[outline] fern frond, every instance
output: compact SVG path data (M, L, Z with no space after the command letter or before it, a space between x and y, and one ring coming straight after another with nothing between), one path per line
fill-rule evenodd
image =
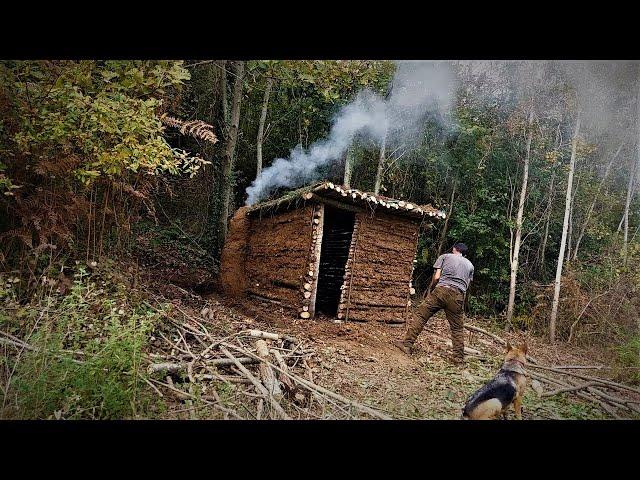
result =
M203 140L214 144L218 142L217 137L213 131L213 126L199 120L185 121L177 119L166 114L163 114L160 118L161 121L168 126L178 129L183 134L189 135L195 138Z

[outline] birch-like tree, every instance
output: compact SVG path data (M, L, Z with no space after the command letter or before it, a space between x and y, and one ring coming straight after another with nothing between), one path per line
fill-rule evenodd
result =
M575 169L577 144L581 121L581 113L578 107L575 126L572 139L572 146L566 192L564 216L560 249L558 256L556 272L554 284L554 292L551 315L549 325L549 336L551 343L555 342L557 317L558 311L561 282L567 238L569 219L572 197L573 180Z

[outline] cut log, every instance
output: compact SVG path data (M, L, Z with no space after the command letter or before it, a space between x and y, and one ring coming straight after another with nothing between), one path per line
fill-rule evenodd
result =
M255 329L249 330L249 335L253 337L273 340L277 340L282 339L287 341L291 343L298 343L298 341L293 337L286 335L279 334L275 333L267 332Z
M162 372L163 375L187 372L188 363L179 363L166 362L148 365L147 372L151 376ZM236 363L227 358L219 358L215 359L204 360L209 365L213 365L217 367L228 366ZM254 364L258 362L255 359L248 357L239 357L235 359L242 364Z
M310 313L308 311L304 311L300 313L300 317L304 319L306 319L310 318Z
M281 399L283 395L278 381L274 372L267 362L270 360L270 355L268 347L264 340L257 340L255 344L258 356L265 361L260 363L258 367L261 379L268 392L277 400Z

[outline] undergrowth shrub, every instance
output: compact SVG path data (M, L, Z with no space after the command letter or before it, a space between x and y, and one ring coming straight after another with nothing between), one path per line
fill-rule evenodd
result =
M615 348L617 355L618 364L623 368L622 378L636 384L640 384L640 335L629 336L627 341Z
M0 315L0 329L15 337L24 338L31 348L16 354L14 349L2 359L8 383L3 386L1 417L8 418L44 419L49 418L82 419L115 419L145 417L152 415L158 400L150 396L148 388L141 378L143 353L150 331L160 316L144 300L136 298L124 284L111 281L97 273L89 274L83 267L74 276L73 284L67 295L47 295L35 305L16 306L11 283L3 279L2 308Z

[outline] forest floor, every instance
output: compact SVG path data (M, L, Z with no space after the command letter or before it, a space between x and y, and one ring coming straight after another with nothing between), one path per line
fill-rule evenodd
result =
M256 355L257 343L250 330L280 334L280 340L266 340L269 348L281 351L294 383L280 400L290 419L340 419L385 417L396 419L459 419L466 399L499 371L506 349L491 334L516 344L522 340L521 333L503 333L490 319L468 318L465 322L491 333L465 332L465 345L478 352L467 356L464 369L450 363L449 328L442 312L433 317L419 338L414 353L409 357L391 344L403 335L405 326L377 323L339 322L331 318L300 319L290 310L254 299L231 299L216 292L213 268L202 260L184 261L202 254L187 246L185 251L175 250L175 238L139 237L138 251L132 259L102 260L94 267L72 266L73 277L43 282L49 292L25 305L12 298L13 280L3 280L0 307L0 346L6 355L0 366L2 380L0 418L145 418L174 419L279 418L278 410L250 379L263 377L257 364L246 364L249 375L233 365L214 367L214 363L232 351L238 356ZM561 386L584 386L582 390L541 397L531 386L525 391L523 419L583 419L640 418L640 388L631 385L615 387L601 383L587 388L588 380L574 375L591 376L619 382L619 373L605 350L562 344L551 345L540 337L528 336L529 352L539 367L528 366L529 373L548 377L542 388L546 393ZM166 362L189 364L187 372L154 375L148 370L152 365ZM598 369L569 369L563 374L544 370L545 366L602 366ZM55 339L58 350L50 350Z
M391 344L393 340L402 338L405 326L377 323L341 322L325 317L308 320L298 318L290 310L251 298L235 300L216 293L196 294L166 281L166 277L151 273L148 278L149 288L158 290L166 300L179 303L184 313L205 323L212 333L218 323L221 336L244 329L255 329L294 336L306 350L313 352L306 360L307 377L317 384L344 396L372 407L395 419L459 419L466 399L493 376L499 369L504 357L505 348L487 335L465 331L465 346L478 350L480 355L468 355L464 369L450 363L449 326L442 312L433 317L419 338L414 353L409 357ZM523 419L583 419L640 418L638 413L617 411L580 398L572 392L541 398L529 386L524 396ZM604 363L602 351L561 344L551 345L541 338L528 337L529 353L541 365L602 365L602 370L568 370L583 375L591 375L615 380L615 370ZM515 344L523 339L519 333L506 334L491 325L490 320L475 318L467 319L467 323L483 328ZM163 418L191 418L179 401L163 414ZM624 397L640 407L640 394L625 391ZM200 408L197 418L219 418L219 412L207 413ZM310 411L308 417L299 411L297 418L328 418ZM200 314L206 309L215 312L215 321ZM572 378L547 372L540 372L563 381ZM244 405L242 411L255 411L255 405ZM235 395L231 403L237 411L239 396ZM609 393L615 396L622 395L617 391ZM586 383L574 377L573 382ZM554 388L544 385L547 391Z
M294 317L292 313L252 300L234 302L217 294L210 294L196 307L198 302L192 297L192 314L197 315L197 308L207 306L227 313L237 327L249 328L290 335L304 343L315 354L307 361L314 382L349 398L373 407L396 419L459 419L466 399L493 376L499 369L504 356L504 348L488 337L466 331L465 345L481 351L484 357L467 356L464 369L454 365L449 361L450 349L446 342L450 338L448 324L442 314L435 315L418 340L415 351L410 357L392 345L392 341L401 337L404 332L404 325L387 325L379 323L334 323L333 319L323 318L305 320ZM569 393L541 399L532 389L528 387L523 402L523 419L600 419L613 418L608 412ZM564 345L552 346L537 338L529 338L530 353L541 365L602 365L592 351ZM520 340L519 335L495 331L503 338L516 342ZM481 319L472 319L468 323L488 329ZM640 403L640 395L631 394L629 398ZM599 370L596 375L605 379L610 376ZM594 375L592 371L577 371L587 375ZM627 418L640 418L631 414Z

